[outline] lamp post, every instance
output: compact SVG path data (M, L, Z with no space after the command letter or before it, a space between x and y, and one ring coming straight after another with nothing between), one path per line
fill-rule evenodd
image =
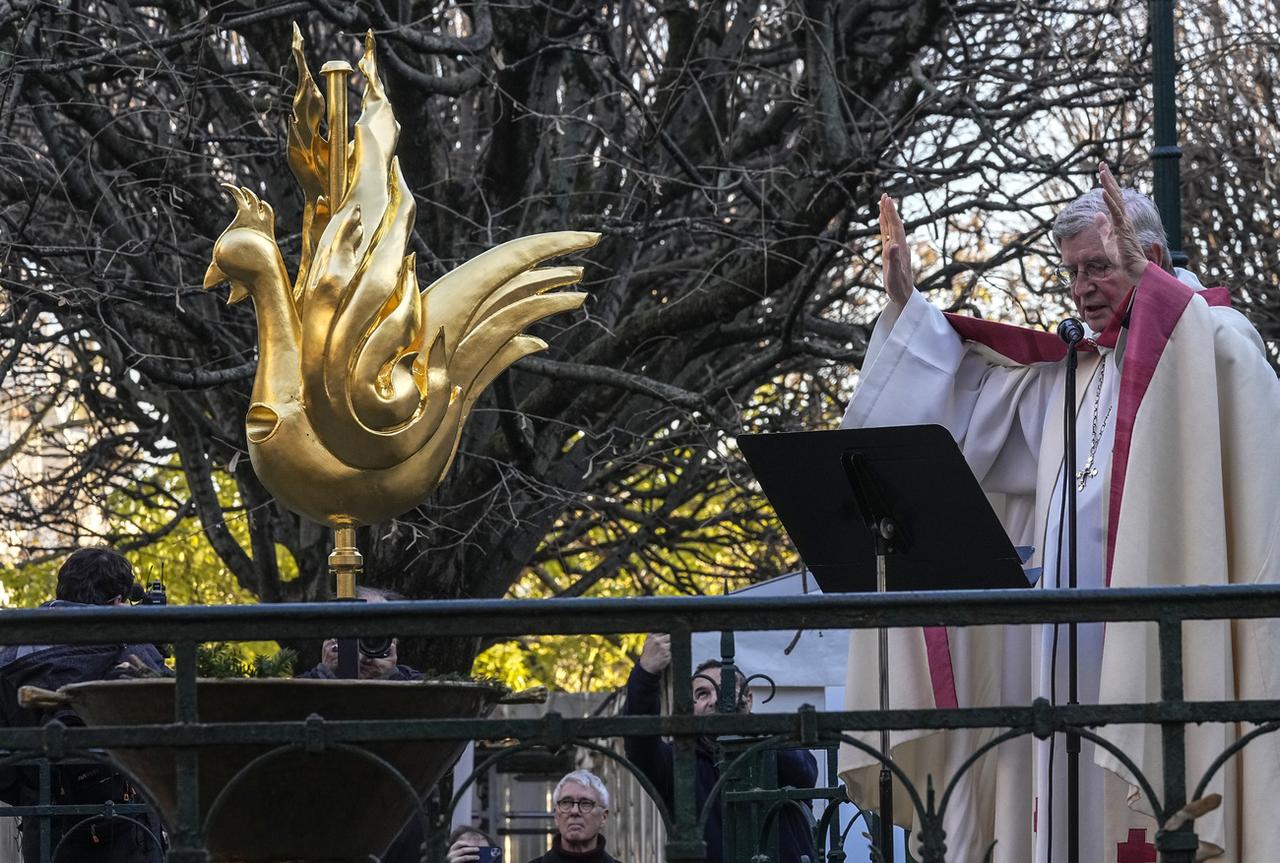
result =
M1175 266L1185 266L1188 258L1182 248L1179 165L1181 154L1177 136L1175 80L1176 76L1175 39L1175 0L1149 0L1149 30L1152 47L1152 78L1154 102L1154 146L1152 152L1155 202L1160 213Z

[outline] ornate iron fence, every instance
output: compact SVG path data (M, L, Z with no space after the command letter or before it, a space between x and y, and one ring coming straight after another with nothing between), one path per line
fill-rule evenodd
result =
M174 721L163 725L68 728L54 722L41 728L0 728L0 768L32 758L100 757L106 747L166 747L175 751L179 808L169 859L177 863L205 863L197 797L198 748L213 745L270 745L318 752L371 742L417 738L446 740L511 739L521 748L584 746L616 759L652 793L652 785L619 755L596 742L602 738L660 734L672 738L674 750L674 806L662 814L667 827L666 859L679 862L703 860L704 849L695 798L695 748L699 737L730 735L759 737L734 763L770 745L827 748L845 741L890 765L912 799L925 863L945 860L945 837L941 826L948 793L911 787L908 777L881 753L852 738L851 733L881 730L1003 728L998 740L1073 732L1108 747L1090 728L1110 724L1158 724L1161 728L1165 767L1158 791L1141 775L1160 824L1201 793L1210 776L1187 788L1184 731L1187 723L1246 722L1257 726L1213 764L1213 772L1257 736L1280 730L1280 700L1189 702L1183 699L1182 623L1189 620L1280 618L1280 586L1233 587L1126 590L906 593L885 595L477 601L100 609L12 610L0 613L0 641L11 644L153 642L174 644L177 677ZM927 710L820 711L807 706L793 713L693 715L690 687L674 686L672 715L567 718L553 712L536 719L431 719L404 721L327 721L318 716L295 722L207 722L200 719L195 670L199 642L394 635L514 637L529 634L671 632L675 680L689 680L693 668L689 638L693 632L1092 622L1149 621L1158 626L1162 699L1156 703L1056 706L1042 700L1029 705ZM1155 836L1161 863L1192 863L1197 845L1193 820ZM827 815L817 827L831 861L845 859ZM785 790L771 793L775 803L806 795ZM836 797L833 790L819 789L807 796Z

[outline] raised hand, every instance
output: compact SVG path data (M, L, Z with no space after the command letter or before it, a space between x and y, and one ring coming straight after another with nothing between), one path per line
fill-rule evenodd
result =
M893 303L900 309L906 305L915 289L910 267L910 253L907 247L905 229L892 198L883 193L879 202L879 219L881 232L883 280L885 289Z
M479 847L473 844L475 838L463 836L452 845L448 850L446 859L448 863L479 863Z
M1099 164L1099 177L1110 218L1105 214L1099 213L1095 218L1095 224L1098 230L1104 252L1112 264L1121 270L1132 283L1136 284L1141 278L1149 262L1136 235L1136 231L1125 210L1121 189L1105 161Z
M638 662L643 669L651 674L658 674L671 664L671 639L670 634L654 633L647 636L647 637Z

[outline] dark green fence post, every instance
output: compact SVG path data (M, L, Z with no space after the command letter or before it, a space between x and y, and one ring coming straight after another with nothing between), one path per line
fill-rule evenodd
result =
M39 837L39 858L42 863L48 863L52 855L52 815L43 814L34 819L38 823ZM50 763L46 760L42 760L39 765L38 774L38 801L41 807L51 806L52 801L52 769Z
M668 838L666 859L670 861L704 861L706 854L705 843L698 828L698 814L696 796L696 738L688 735L677 735L672 738L673 754L673 835ZM693 714L692 685L691 630L686 626L674 626L671 631L672 664L671 669L673 714L678 717L689 717Z
M1186 769L1185 722L1162 722L1163 814L1161 821L1186 806ZM1184 701L1181 620L1169 618L1159 621L1161 697L1163 703L1178 703ZM1193 863L1198 843L1193 824L1188 823L1173 831L1157 830L1156 847L1160 854L1160 863Z
M167 859L169 863L205 863L208 857L201 835L199 791L199 748L187 746L175 750L176 789L177 795L177 828L172 847ZM197 644L190 642L180 642L175 645L175 723L194 724L198 722L197 683Z

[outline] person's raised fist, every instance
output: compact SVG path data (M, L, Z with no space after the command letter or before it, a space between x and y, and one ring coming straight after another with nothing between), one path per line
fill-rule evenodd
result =
M662 633L648 634L638 661L641 667L651 674L659 674L671 664L671 635Z

